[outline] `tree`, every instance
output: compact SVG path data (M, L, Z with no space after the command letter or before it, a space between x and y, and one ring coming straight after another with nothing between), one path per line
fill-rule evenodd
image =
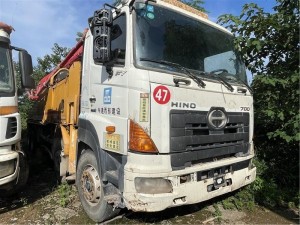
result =
M38 64L34 66L33 77L36 83L38 83L42 77L43 77L56 67L66 56L70 50L69 48L59 46L56 42L52 48L52 53L48 54L41 58L39 56L37 60ZM19 108L22 120L21 120L23 132L25 134L24 132L27 127L27 122L28 114L30 110L32 107L33 102L28 99L27 96L23 97L25 96L19 98ZM17 80L17 84L16 84L18 88L21 88L21 78L19 64L15 62L14 61L14 66L16 74Z
M37 57L38 65L34 67L34 73L33 71L35 81L37 82L44 76L50 72L66 57L70 50L70 49L66 47L60 47L56 42L52 48L52 53L50 54L46 54L43 58Z
M276 180L280 185L294 187L299 185L299 144L300 136L299 131L300 125L299 102L299 7L299 1L280 0L276 0L276 4L273 14L267 13L257 5L252 3L244 5L242 12L240 16L224 15L219 18L219 22L231 30L235 36L235 45L241 54L249 70L253 73L254 77L252 85L254 92L255 126L255 144L259 158L265 160L269 169L268 174Z
M202 0L178 0L181 1L183 3L188 5L202 12L207 13L208 13L208 11L204 9L203 5L204 3L204 1Z
M81 40L82 39L84 34L81 32L77 32L76 42L77 40L77 42Z

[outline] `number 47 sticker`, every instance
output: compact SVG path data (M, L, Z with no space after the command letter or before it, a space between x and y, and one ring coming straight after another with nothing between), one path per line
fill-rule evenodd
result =
M158 86L154 89L153 93L153 97L155 101L159 104L166 104L170 101L171 95L170 90L166 87L161 85L159 86Z

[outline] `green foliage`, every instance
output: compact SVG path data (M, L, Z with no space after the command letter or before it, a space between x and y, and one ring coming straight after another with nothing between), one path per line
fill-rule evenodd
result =
M299 25L299 10L298 1L291 1L277 0L277 4L274 8L275 12L274 14L266 13L256 4L251 3L244 5L242 12L240 16L224 15L219 18L219 22L226 25L236 36L235 44L242 54L248 67L254 75L259 74L264 74L273 77L274 74L283 72L283 68L293 71L290 67L292 64L294 69L298 70L298 62L299 56L298 52L299 46ZM266 64L264 63L267 58L269 62ZM280 77L285 75L280 73Z
M45 55L43 58L37 57L38 65L34 67L34 71L33 76L36 82L37 82L48 73L50 72L66 57L70 50L69 48L59 46L56 42L52 48L52 53L50 54Z
M65 207L67 206L70 201L70 197L72 192L72 187L66 183L61 183L63 184L59 185L57 191L58 189L59 197L59 202L60 206Z
M250 185L250 189L254 195L256 201L262 204L273 207L277 206L281 206L286 207L290 205L299 205L299 189L295 190L295 187L285 186L279 186L275 181L272 175L272 170L265 161L256 159L254 163L257 168L257 177L254 183Z
M204 1L202 0L180 0L181 2L190 6L202 12L207 13L209 12L204 9L206 8L203 8Z
M27 128L27 124L28 114L30 110L31 109L33 104L27 97L27 96L23 98L21 99L23 100L19 101L19 108L21 119L21 126L23 131L25 131Z
M250 187L249 186L245 188L240 190L234 195L227 198L222 201L222 205L224 209L233 209L242 210L246 209L247 210L253 210L255 206L255 201L253 193Z
M81 32L77 32L76 42L77 40L77 42L81 40L83 36L83 33Z
M273 208L278 206L283 207L288 207L293 209L299 207L300 192L292 188L286 187L281 187L276 183L274 179L271 175L272 173L269 168L266 162L256 159L253 161L257 168L257 176L255 181L250 185L245 187L240 190L234 195L222 200L222 205L224 209L253 210L255 207L256 203L262 204L268 207L272 207Z
M50 72L53 69L64 59L70 50L70 49L63 47L59 46L56 42L52 48L52 53L48 54L41 58L37 58L38 64L38 65L34 67L33 76L34 79L36 83L38 83L40 79ZM19 109L21 117L22 130L25 131L27 127L27 122L28 114L31 108L32 108L33 102L28 99L27 95L23 94L25 95L19 97ZM20 90L21 86L21 77L18 63L14 62L15 69L17 81L17 86Z
M281 204L278 203L280 202L280 197L279 199L280 193L278 187L272 178L270 180L259 177L257 177L257 178L253 184L252 185L253 191L257 202L267 206L274 207Z
M254 183L240 191L234 196L223 201L223 207L232 208L232 207L239 208L242 197L251 197L248 201L252 203L251 196L255 196L255 201L271 207L278 206L299 206L299 142L300 138L299 131L300 122L299 105L299 17L299 1L293 1L277 0L273 14L267 13L257 5L252 3L244 5L243 9L240 16L224 15L219 18L219 22L231 30L235 36L235 47L241 54L249 70L255 75L253 80L252 87L254 91L255 127L255 141L257 156L255 163L257 170L257 177Z
M215 210L215 212L213 214L214 217L216 217L218 222L221 222L222 214L222 212L220 211L218 203L214 203L213 206L213 207Z
M224 15L219 18L219 22L231 30L235 36L235 46L241 54L249 70L255 75L253 81L252 85L254 92L255 126L255 143L258 157L260 161L264 162L267 169L264 171L263 176L258 178L254 187L265 193L265 200L267 204L273 205L277 192L278 188L289 187L297 192L299 185L299 141L300 135L299 128L300 124L299 103L299 32L299 1L277 0L273 14L267 13L257 5L252 3L244 5L243 9L240 16Z

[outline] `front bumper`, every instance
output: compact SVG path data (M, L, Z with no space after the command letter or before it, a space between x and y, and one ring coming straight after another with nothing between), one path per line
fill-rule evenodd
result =
M11 146L2 146L4 147L0 147L0 188L1 190L1 186L11 182L17 179L19 172L19 153L11 150Z
M231 192L251 183L255 180L256 174L256 167L246 166L248 167L239 168L226 173L220 174L217 177L222 177L225 182L220 186L215 187L216 181L216 177L209 178L209 177L199 180L199 174L203 171L213 171L217 168L224 168L231 165L237 165L246 161L250 162L253 155L248 157L228 159L224 161L208 163L194 166L182 170L174 171L167 173L152 173L144 169L145 172L134 172L133 167L128 165L126 166L124 175L125 177L124 192L123 194L126 207L134 211L144 211L151 212L160 211L172 207L197 203ZM149 194L137 193L134 181L136 177L162 178L170 180L173 190L171 193ZM191 177L182 183L181 177L187 177Z

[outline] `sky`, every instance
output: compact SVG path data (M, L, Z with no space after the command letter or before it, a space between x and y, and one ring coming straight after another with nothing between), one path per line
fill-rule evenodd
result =
M112 0L25 0L0 0L0 21L4 22L12 26L15 30L11 35L11 41L14 46L26 49L32 56L34 66L37 64L37 58L52 53L51 47L56 43L63 47L72 48L76 43L77 32L82 32L88 26L87 19L92 16L94 11L100 9L106 1L111 4ZM268 12L272 12L276 1L274 0L204 0L204 7L208 12L209 19L216 22L218 17L223 14L228 14L239 15L244 4L252 2L257 4Z

